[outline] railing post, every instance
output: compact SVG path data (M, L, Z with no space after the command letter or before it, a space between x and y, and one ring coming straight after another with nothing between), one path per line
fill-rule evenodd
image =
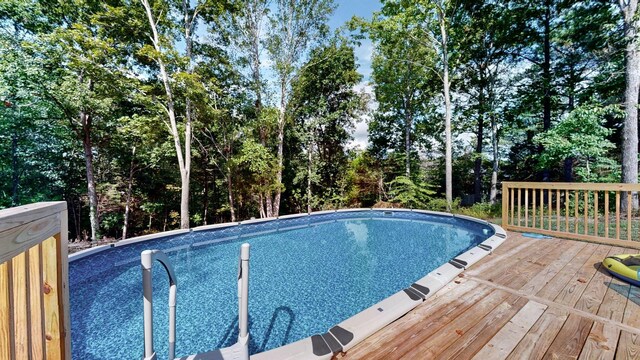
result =
M509 188L507 183L503 182L502 185L502 227L506 229L509 224L508 225L509 203Z

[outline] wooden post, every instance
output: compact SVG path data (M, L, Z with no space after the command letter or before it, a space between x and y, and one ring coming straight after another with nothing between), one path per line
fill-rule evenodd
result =
M528 216L529 197L528 196L529 190L527 189L525 189L525 207L524 205L525 213L525 227L529 227Z
M556 189L556 231L561 231L561 223L560 200L560 190L558 189Z
M532 227L536 228L537 227L536 214L536 200L537 196L536 195L537 193L535 189L532 189Z
M605 227L605 239L609 238L609 207L610 203L609 198L609 191L605 191L604 206Z
M518 199L517 208L518 214L517 219L518 217L518 226L521 226L521 212L522 194L522 188L519 188L518 191Z
M634 229L636 222L632 208L627 208L626 214L621 214L622 200L622 190L628 194L640 192L640 184L573 183L503 182L503 227L508 230L521 231L536 229L539 233L554 236L595 242L624 247L640 248L640 241L634 242L636 235ZM615 206L615 230L611 229L611 215ZM600 206L604 206L604 224L600 223ZM611 191L615 196L615 203L613 208L610 203ZM604 192L603 201L600 200L600 192ZM622 226L622 222L626 215L626 224ZM581 200L584 211L580 212ZM574 210L569 204L574 201ZM580 224L584 224L584 229L580 230ZM530 215L528 207L532 206ZM563 216L565 226L562 228ZM564 200L564 211L561 207ZM627 232L622 234L623 227ZM593 219L593 227L589 224ZM522 206L526 207L523 214ZM524 200L521 194L524 190ZM594 197L591 202L592 192Z
M588 230L589 212L589 192L584 190L584 235L588 234Z
M502 186L502 226L507 228L508 224L509 204L509 189L507 185L503 183Z
M67 214L65 201L33 204L8 209L0 210L0 359L43 359L54 360L71 359L68 277L67 238Z
M598 226L599 214L599 208L598 204L599 200L598 198L599 196L599 192L595 190L594 197L594 234L595 236L599 236Z
M627 192L627 241L631 241L632 238L631 233L632 235L632 194L631 192Z
M569 195L569 191L565 189L565 232L569 232L569 206L570 202Z
M579 233L579 220L578 222L579 214L579 193L576 189L576 191L574 191L575 204L574 215L574 231L576 234Z
M620 238L620 192L616 190L616 197L615 201L616 211L616 239L619 240Z

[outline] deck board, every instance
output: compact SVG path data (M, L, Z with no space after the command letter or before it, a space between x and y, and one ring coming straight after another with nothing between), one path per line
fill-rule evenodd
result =
M506 242L491 254L465 271L462 276L439 291L431 298L410 312L338 357L346 359L576 359L640 359L640 289L612 278L600 263L607 255L637 252L622 248L561 239L533 239L511 232Z

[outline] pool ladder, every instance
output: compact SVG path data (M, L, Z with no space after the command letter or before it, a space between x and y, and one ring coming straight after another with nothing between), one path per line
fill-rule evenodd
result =
M169 359L175 360L176 326L176 306L177 278L166 254L159 250L145 250L141 254L143 285L144 311L144 360L158 360L153 345L153 316L152 285L152 266L155 261L161 262L168 275L170 284L169 291ZM178 360L249 360L249 353L248 346L249 342L248 323L248 287L249 265L249 252L250 246L247 242L241 245L238 272L238 321L239 333L237 342L231 346L203 353L182 357Z

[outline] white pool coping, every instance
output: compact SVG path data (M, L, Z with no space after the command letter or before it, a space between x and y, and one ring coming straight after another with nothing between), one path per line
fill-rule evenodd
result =
M438 291L453 280L466 269L488 255L505 241L507 236L506 231L500 226L469 216L423 210L387 208L360 208L356 209L345 209L286 215L276 218L254 219L245 221L202 226L191 229L176 230L122 240L112 244L98 246L69 255L69 262L77 260L112 248L190 232L218 229L242 225L262 223L282 219L287 219L340 212L388 211L397 212L414 212L437 216L454 217L491 226L495 233L483 242L432 271L406 288L339 323L322 334L317 334L280 347L252 355L250 360L269 360L273 359L286 360L315 360L330 359L339 353L346 352L365 339L404 315L432 296ZM299 225L253 233L248 235L264 234L279 231L302 228L320 224L325 222ZM216 239L192 245L199 246L222 241ZM244 235L236 235L224 239L239 239ZM334 222L339 219L334 219L326 222ZM315 340L316 345L315 350L313 344Z
M341 352L346 352L365 339L401 317L428 299L453 280L467 268L473 265L492 252L506 240L506 232L502 227L482 220L465 216L453 215L453 216L489 225L493 227L495 234L476 246L437 268L405 289L385 299L355 315L341 322L321 336L333 335L334 328L338 327L352 334L352 339L347 342L338 341L340 346L338 351L320 355L314 354L311 337L306 338L287 345L250 356L252 360L269 360L273 359L288 360L308 360L329 359ZM464 266L456 260L465 262ZM456 263L455 267L452 262Z

